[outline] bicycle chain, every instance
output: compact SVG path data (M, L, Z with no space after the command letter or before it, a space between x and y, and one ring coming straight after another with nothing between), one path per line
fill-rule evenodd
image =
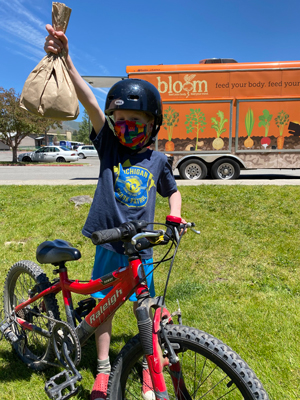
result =
M81 359L81 346L76 331L67 323L63 321L57 321L53 327L51 333L51 339L54 350L58 360L64 367L68 367L67 363L65 362L61 352L58 345L61 345L62 349L64 341L69 340L71 335L71 344L73 348L71 349L68 348L70 357L73 352L72 360L77 367ZM61 332L63 335L62 337ZM67 332L64 331L67 330Z
M57 325L61 325L66 329L68 330L70 335L71 335L73 341L73 345L75 345L75 349L72 350L74 351L75 350L75 356L73 361L75 365L78 365L81 359L81 347L79 339L77 334L73 327L71 325L64 321L58 320L54 318L41 314L38 313L32 310L30 310L31 313L48 320L54 324L51 328L51 333L50 331L51 336L50 340L58 360L65 368L67 366L66 365L62 360L61 354L56 345L54 341L54 337L53 333L56 326ZM15 312L13 311L11 315L15 323L19 324L16 320ZM67 336L66 334L64 339L66 339L68 335Z

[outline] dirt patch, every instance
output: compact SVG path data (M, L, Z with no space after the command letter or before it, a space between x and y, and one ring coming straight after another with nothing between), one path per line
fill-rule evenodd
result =
M299 137L291 136L285 136L287 137L282 137L283 141L283 145L282 149L292 149L290 150L296 149L300 149L300 139ZM250 136L253 141L253 146L248 150L263 150L264 148L261 142L262 138L263 137ZM268 135L269 140L270 138L270 144L265 148L268 150L277 150L279 145L278 140L277 142L278 137ZM244 143L247 138L248 137L239 137L238 142L238 149L241 150L247 150L247 149L244 144Z
M213 142L216 138L199 138L197 148L196 150L196 139L183 139L175 138L171 140L174 144L174 151L208 151L229 150L229 139L227 138L222 139L223 141L223 147L216 150L213 146ZM164 152L166 151L165 146L168 140L164 139L160 139L158 142L158 150ZM170 151L172 150L167 150Z

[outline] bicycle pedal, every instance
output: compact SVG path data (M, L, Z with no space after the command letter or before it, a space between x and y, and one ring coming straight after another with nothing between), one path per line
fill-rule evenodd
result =
M65 370L50 378L45 384L45 391L48 396L51 400L64 400L68 399L73 396L78 392L78 387L75 386L76 382L82 379L81 374L75 375L69 370ZM57 382L62 380L62 379L66 379L62 382L59 383ZM63 393L64 390L69 392Z

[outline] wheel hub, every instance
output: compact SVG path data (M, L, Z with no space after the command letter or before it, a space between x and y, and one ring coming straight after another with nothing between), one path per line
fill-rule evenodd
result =
M226 164L221 164L219 167L218 171L218 175L219 175L221 179L230 179L234 174L234 169L232 165Z
M198 179L201 174L201 169L199 165L197 164L190 164L187 169L186 172L186 173L190 180L191 179Z

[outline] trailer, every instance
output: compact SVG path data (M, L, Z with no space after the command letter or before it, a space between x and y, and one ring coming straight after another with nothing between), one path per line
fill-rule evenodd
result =
M155 149L173 157L173 169L178 168L181 177L185 179L203 179L209 176L215 179L235 179L239 177L241 169L300 169L300 61L239 63L233 60L201 60L199 64L177 65L130 66L126 67L127 77L109 77L111 86L116 80L136 78L147 80L156 86L161 95L163 104L163 123L155 144ZM109 87L103 84L103 77L82 77L94 87Z

